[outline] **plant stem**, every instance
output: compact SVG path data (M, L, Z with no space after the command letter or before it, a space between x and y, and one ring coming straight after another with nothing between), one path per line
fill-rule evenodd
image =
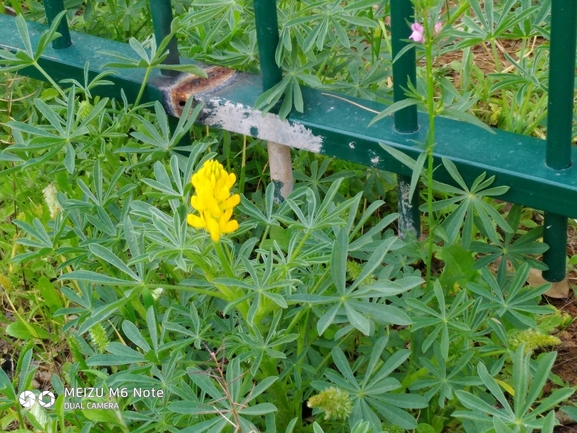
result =
M292 329L298 324L301 323L300 320L301 316L309 310L301 310L294 316L286 331L287 334L291 333ZM326 268L325 271L318 280L316 284L308 292L308 294L314 294L320 286L329 276L330 268Z
M58 92L60 95L64 100L66 102L67 98L65 93L62 89L42 67L36 62L34 62L34 66Z
M215 250L220 261L226 276L230 278L237 278L231 266L232 258L228 248L220 241L214 243ZM229 288L223 285L216 285L219 290L224 293L224 291L228 292L228 301L231 302L236 300L244 295L242 289ZM237 303L236 307L246 321L247 319L250 306L247 300L245 300L241 303Z
M142 82L139 92L133 106L136 107L138 106L142 97L148 81L152 69L153 68L149 65L146 69L145 75Z
M469 0L462 0L458 8L453 15L449 16L447 20L447 25L451 25L470 9L470 7ZM449 11L449 8L447 8L447 11Z
M310 235L310 232L308 228L307 229L302 239L296 249L294 250L292 255L291 256L289 261L292 262L300 252L300 251L304 245L304 244Z
M531 114L533 118L532 123L527 126L522 132L523 135L527 135L534 134L535 130L547 115L547 110L544 108L547 104L547 99L546 95L541 95L540 99L537 102L533 107Z
M239 181L239 192L240 194L244 194L245 181L246 163L246 155L247 139L246 135L243 135L243 145L242 150L241 165L241 169Z
M507 95L505 89L501 89L501 104L503 115L503 117L507 119L508 124L506 125L506 129L509 130L513 122L513 118L510 118L511 113L507 101ZM491 49L495 65L496 71L498 73L502 73L502 68L500 60L497 49L495 38L491 38Z
M262 247L262 245L266 239L268 235L270 228L270 224L267 224L260 242L260 246ZM259 251L256 258L257 262L261 259L260 258L261 255Z
M432 53L433 43L428 41L425 44L426 55L427 95L427 108L429 120L429 127L427 136L426 147L428 163L427 168L427 198L428 218L429 232L427 253L426 274L426 286L428 290L432 288L431 272L434 243L435 222L433 212L433 180L434 158L433 154L435 143L435 111L434 90L433 67L433 55Z
M527 119L527 111L531 102L534 84L530 83L527 87L524 95L523 100L520 111L520 115L519 115L517 125L515 129L515 132L520 134L523 130L525 125L525 119Z
M219 241L214 243L215 250L220 261L223 269L228 278L237 278L233 271L230 265L230 255L227 248Z

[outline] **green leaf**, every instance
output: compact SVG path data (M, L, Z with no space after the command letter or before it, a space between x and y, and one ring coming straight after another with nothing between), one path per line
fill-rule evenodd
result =
M456 120L469 123L474 125L492 134L496 134L495 130L484 123L476 117L464 111L460 110L453 109L447 108L443 109L442 116L450 118Z
M452 287L456 284L464 288L467 283L478 281L480 279L480 275L478 271L474 269L475 264L475 260L471 252L466 250L460 244L455 244L450 246L446 246L439 251L438 256L445 264L440 280L443 287Z
M367 336L370 335L370 328L371 330L370 322L364 315L356 310L348 303L344 302L345 311L348 319L352 326L353 326Z
M147 64L151 64L151 60L146 50L143 46L136 38L132 37L129 40L129 44L141 59L145 61Z
M411 178L409 193L408 201L412 200L413 194L417 188L418 184L423 168L428 156L428 153L423 151L418 157L414 167ZM403 200L405 199L403 196Z
M97 244L90 244L89 249L93 254L109 263L115 267L119 270L126 274L139 283L141 281L140 277L135 273L117 256L113 252L107 248L101 245Z
M16 338L24 340L29 340L33 338L45 339L49 339L50 335L48 332L37 325L32 323L24 322L19 320L9 324L6 328L5 332L10 336Z
M62 300L54 286L46 276L41 276L38 280L36 287L40 293L42 301L51 308L61 308L63 305Z
M132 281L111 277L106 275L91 271L80 270L78 271L73 271L65 274L59 277L59 280L71 280L84 281L97 284L111 285L116 286L134 286L140 284L138 281Z
M556 406L562 402L566 402L573 394L575 390L571 388L562 388L554 391L537 406L532 413L535 417L536 416L543 413L548 410L554 409Z
M6 148L3 152L0 152L0 161L15 162L22 162L25 161L21 158L8 152Z
M279 101L281 97L286 91L290 83L290 77L285 76L280 82L268 90L264 92L256 99L255 104L255 109L259 110L263 110L265 112L269 110Z
M250 406L239 411L244 415L260 416L269 413L277 411L277 407L270 403L261 403L254 406Z
M256 386L253 389L250 394L250 400L248 401L252 401L254 400L261 394L266 390L275 382L279 379L278 378L277 376L270 376L258 382Z
M485 420L486 418L485 412L497 417L501 416L500 411L496 408L490 405L483 400L476 396L468 392L459 390L455 392L458 398L465 407L473 411L473 413L478 413L482 414L482 417L477 419Z
M371 256L367 262L363 267L358 277L355 281L351 286L351 290L355 288L363 281L375 271L383 262L384 258L393 245L397 240L395 237L390 237L380 243ZM342 265L346 268L346 257L344 263L339 264ZM344 229L340 230L344 232Z
M435 429L430 425L429 424L421 423L417 425L417 433L436 433Z
M411 318L399 308L392 305L388 305L369 303L364 303L362 311L370 314L372 319L376 322L382 324L392 324L406 326L413 324Z
M344 295L346 290L346 267L348 252L348 237L346 232L342 227L336 236L331 256L331 275L336 288L338 292Z
M292 433L296 424L298 420L298 418L293 418L289 423L285 431L285 433Z
M573 406L562 406L560 409L568 415L574 420L577 421L577 407Z
M557 422L554 411L550 411L546 417L543 423L543 427L541 431L543 433L553 433L554 431L555 426Z
M26 23L22 15L18 15L14 20L17 27L20 38L25 48L27 54L32 60L35 57Z
M217 389L205 372L197 368L194 367L188 370L188 374L192 381L200 388L212 398L216 400L222 399L224 397L221 393L221 391Z
M374 118L370 122L368 126L371 126L378 121L395 113L395 112L408 107L419 104L419 100L408 98L396 102L391 105L381 112Z
M313 425L313 433L324 433L324 431L320 425L316 422L314 422Z
M379 4L380 0L357 0L357 1L349 3L344 7L344 10L349 12L358 10L362 9L366 9L376 4Z
M335 317L341 306L341 302L335 305L320 318L317 323L317 331L320 337L326 330L332 323L334 321Z
M493 424L496 433L514 433L514 431L508 427L506 423L499 417L494 417L493 420Z
M456 166L450 159L446 158L441 158L444 166L455 182L457 182L462 189L468 193L469 189L466 183L460 174Z
M377 364L380 360L381 355L384 350L388 344L388 336L381 336L375 343L372 350L370 360L365 374L365 378L362 385L365 387Z
M125 320L122 324L122 329L128 339L146 352L150 352L151 348L146 340L142 335L140 331L131 321Z
M34 57L35 61L38 61L46 49L52 41L61 36L57 31L57 29L61 21L65 18L68 11L63 10L54 18L48 30L43 33L40 38Z
M111 427L114 426L118 426L123 430L127 429L126 425L122 419L120 411L116 410L95 410L83 409L82 414L87 420L92 421L96 423L101 423Z
M64 165L67 170L70 174L74 173L76 154L76 152L74 148L71 143L67 143L66 146L66 150L65 154Z
M396 149L395 148L384 143L379 143L380 146L388 153L400 162L409 168L409 169L413 170L415 169L416 161L404 153Z
M501 404L506 412L512 414L513 411L499 384L497 382L489 373L483 363L479 363L477 367L477 372L483 383L491 393Z
M356 380L350 367L349 363L344 354L342 350L337 346L332 349L332 355L333 361L338 369L344 377L355 389L360 388Z
M89 357L86 361L87 366L118 366L141 362L145 362L145 358L142 356L134 356L126 354L118 355L103 354L101 355L96 355Z

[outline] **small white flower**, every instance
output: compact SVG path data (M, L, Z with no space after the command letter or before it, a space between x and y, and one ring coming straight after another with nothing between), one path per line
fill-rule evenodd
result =
M43 193L45 201L50 211L51 218L55 218L58 213L63 210L57 200L57 192L56 188L53 184L49 184L46 188L43 189Z
M154 300L158 300L164 291L164 289L162 288L157 288L152 291L151 294Z

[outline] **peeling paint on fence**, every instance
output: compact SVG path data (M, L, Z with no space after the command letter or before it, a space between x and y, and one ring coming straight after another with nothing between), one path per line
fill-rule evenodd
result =
M261 111L240 103L235 103L215 97L210 97L206 99L199 95L196 99L206 104L200 119L204 124L247 135L255 136L261 139L320 154L324 137L315 135L302 124L281 120L276 114L268 113L264 115Z

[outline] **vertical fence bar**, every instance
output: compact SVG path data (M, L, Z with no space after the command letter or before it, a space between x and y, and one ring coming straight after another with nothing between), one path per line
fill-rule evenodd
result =
M254 0L254 5L257 37L263 88L263 92L268 90L282 80L282 69L276 64L275 55L279 40L277 9L275 0ZM267 145L271 178L275 186L275 201L280 202L286 198L293 190L292 160L290 154L290 147L269 141Z
M577 17L577 0L553 0L551 7L551 41L549 69L549 81L546 164L553 170L563 170L571 166L571 148L575 68L576 35ZM558 282L564 280L566 272L567 218L550 212L545 212L544 227L544 242L549 245L549 249L544 255L544 261L550 269L543 272L544 278L551 282Z
M155 39L157 46L171 33L171 26L173 18L171 0L150 0L150 5ZM168 54L163 63L169 65L176 65L180 63L178 49L177 40L174 35L167 46ZM191 144L190 134L187 134L179 140L178 146L183 147ZM160 74L166 77L172 77L178 75L178 71L167 69L162 69ZM172 116L168 116L170 130L173 132L178 124L178 119ZM189 155L189 152L181 151L177 151L185 156Z
M150 0L150 5L155 38L157 45L161 43L163 39L171 33L171 25L173 18L172 9L170 0ZM168 55L163 63L168 64L179 64L179 57L176 37L173 37L168 45ZM167 76L173 76L178 74L178 71L163 69L160 74Z
M268 90L282 80L282 71L275 61L275 53L279 42L278 23L276 4L276 0L254 0L254 6L257 36L263 87L264 91Z
M409 196L411 178L406 176L398 175L398 193L399 227L400 237L404 238L407 233L412 232L418 237L420 236L419 194L417 189L412 197ZM413 21L414 9L410 0L391 0L391 17L392 51L393 59L408 44L401 39L407 39L410 33L407 23ZM416 84L416 56L415 49L413 48L403 54L403 56L393 63L394 102L406 99L405 90L409 82ZM394 113L395 129L401 133L414 133L418 128L416 106L410 106Z
M66 15L60 22L57 31L62 35L51 43L54 49L63 49L72 45L70 33L66 17ZM48 23L50 26L59 13L65 10L63 0L44 0L44 6Z

